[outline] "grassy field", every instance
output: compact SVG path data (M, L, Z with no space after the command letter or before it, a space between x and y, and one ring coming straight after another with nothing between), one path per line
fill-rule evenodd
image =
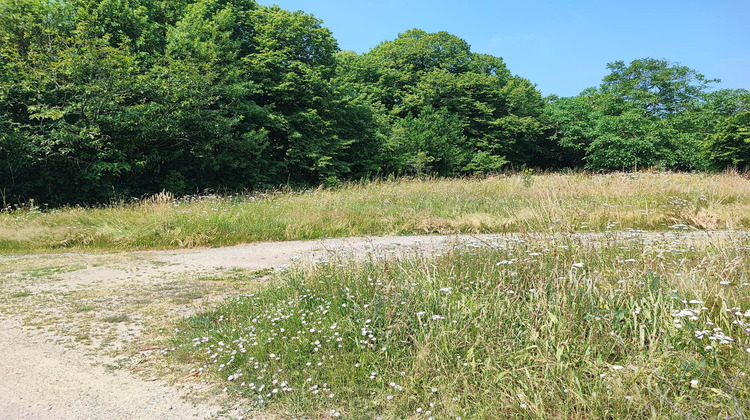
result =
M444 233L569 232L639 229L646 230L694 229L742 229L750 227L750 180L738 174L623 173L604 175L574 174L515 175L473 180L411 180L383 181L349 185L333 190L321 189L223 197L189 197L177 199L163 194L134 203L94 208L66 208L42 211L35 207L0 213L0 252L25 252L60 249L126 249L173 248L228 245L248 242L370 235Z
M396 260L376 259L359 263L333 260L280 273L263 291L236 297L219 308L192 317L179 324L169 356L218 383L219 388L281 418L425 419L570 418L741 418L750 414L750 237L742 234L724 235L696 242L683 233L669 240L647 241L653 234L638 233L627 235L606 235L595 242L563 235L536 239L501 236L496 243L472 242L434 259L416 255Z
M368 235L431 233L516 233L463 244L432 256L422 252L356 261L343 256L294 265L276 273L255 289L183 320L165 320L164 331L174 331L164 343L165 365L180 367L179 377L210 381L221 392L274 418L361 419L630 418L744 418L750 416L750 189L750 180L739 174L638 173L601 175L573 174L520 175L471 180L397 180L348 185L340 188L227 197L173 198L164 194L131 204L89 209L67 208L48 211L26 208L0 214L0 250L9 254L43 250L107 250L214 246L256 241ZM240 272L233 274L246 283L258 280ZM695 230L727 232L696 235Z

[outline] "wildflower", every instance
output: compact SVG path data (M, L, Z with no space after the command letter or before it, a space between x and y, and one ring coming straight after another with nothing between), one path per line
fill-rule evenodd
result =
M584 267L584 263L573 263L572 266L574 268L582 268Z
M617 371L622 370L623 368L623 366L619 365L612 365L612 369L616 370Z
M694 379L690 381L690 386L693 388L697 388L699 383L699 381L695 379Z

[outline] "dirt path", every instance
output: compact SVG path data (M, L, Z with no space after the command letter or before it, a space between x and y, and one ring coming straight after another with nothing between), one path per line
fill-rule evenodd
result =
M47 254L0 257L0 419L150 419L261 418L238 407L206 396L210 384L196 377L169 385L161 378L176 378L185 374L176 367L165 368L159 359L171 322L212 305L228 295L254 289L270 271L298 261L325 260L334 256L384 258L412 253L429 254L461 244L475 246L519 239L515 236L482 235L468 236L391 237L336 239L304 242L262 243L230 247L190 250L97 254L87 253ZM677 236L691 235L700 240L724 233L694 233L684 234L621 233L620 237L647 241L657 246L668 243ZM605 236L593 234L583 237L588 241L597 241Z

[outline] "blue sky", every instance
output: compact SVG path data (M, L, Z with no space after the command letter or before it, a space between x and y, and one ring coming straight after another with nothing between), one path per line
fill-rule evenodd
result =
M533 0L497 1L387 0L372 1L354 0L259 0L262 5L276 4L287 10L302 10L319 18L333 33L341 49L363 53L384 41L393 39L408 29L417 28L430 32L447 31L466 40L472 47L472 51L503 57L510 71L532 81L545 95L574 96L587 87L598 86L607 73L606 64L618 60L629 62L634 59L648 57L666 59L692 68L708 77L723 80L716 88L742 88L750 90L750 0L653 0L649 1L573 0L569 1Z

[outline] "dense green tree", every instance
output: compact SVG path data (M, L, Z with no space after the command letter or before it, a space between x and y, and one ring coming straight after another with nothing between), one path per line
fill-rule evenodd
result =
M600 90L609 96L611 108L608 113L615 114L619 111L635 108L643 111L644 115L651 116L662 116L678 113L695 107L698 102L705 100L708 85L719 80L710 79L690 68L661 59L646 58L633 60L627 67L622 60L607 64L610 74L604 77Z
M722 170L731 166L743 168L748 168L747 121L747 114L750 110L750 92L744 89L722 89L709 93L699 112L695 113L694 119L700 126L703 132L702 153L710 162L712 168Z
M750 170L750 110L743 110L727 118L719 124L715 132L707 140L707 152L715 167L719 169L724 169L728 167L736 167L743 170Z
M493 172L509 164L549 167L580 166L601 170L654 166L681 169L747 167L747 113L750 109L750 95L744 90L707 91L712 81L686 67L655 59L612 63L602 85L572 98L550 97L545 101L531 82L510 72L501 58L472 52L467 42L446 32L429 33L414 28L364 54L340 51L330 31L311 15L258 5L254 0L0 0L0 191L6 202L36 200L53 204L98 202L168 190L179 194L207 190L235 190L281 185L333 184L378 174L435 174L445 176Z
M604 78L603 83L598 89L588 89L577 97L553 101L545 112L545 121L550 135L559 142L560 146L584 153L585 167L598 170L629 169L640 167L658 167L688 170L693 169L706 169L708 163L701 151L706 125L701 123L700 115L708 95L707 88L712 81L692 69L662 60L650 59L639 59L627 65L620 61L607 65L611 73Z
M346 164L338 160L338 153L346 147L345 140L339 139L329 132L326 113L330 103L332 92L329 82L332 75L337 45L329 30L323 27L317 19L299 12L292 13L276 7L265 7L257 10L253 15L256 34L253 39L253 53L243 58L243 69L259 88L252 98L268 113L263 125L268 131L269 141L268 159L274 163L273 173L299 183L319 177L330 177L347 171Z
M362 56L343 55L339 77L356 86L355 90L385 114L382 119L388 120L392 130L385 134L381 167L397 172L431 171L439 175L496 171L509 160L520 165L533 155L540 132L537 117L543 109L543 102L537 89L527 80L511 75L501 58L473 53L466 41L445 32L429 33L415 29L401 34L398 38L381 44ZM450 131L445 127L436 133L435 127L444 126L447 120L451 123ZM416 129L424 133L407 133ZM436 116L442 116L443 122L438 122ZM425 138L432 135L438 136L432 140Z
M289 182L313 183L376 172L371 156L378 151L367 143L375 139L372 108L351 94L346 84L334 81L337 46L329 31L310 15L288 12L275 7L261 7L251 0L207 0L170 2L150 0L69 1L3 0L0 51L2 61L0 119L0 154L3 185L18 201L31 197L53 202L101 202L113 197L136 195L167 189L179 194L204 189L237 189Z
M443 175L452 175L460 172L468 161L470 157L466 152L465 144L467 140L458 117L446 108L434 109L426 106L418 116L407 116L396 123L390 143L393 153L391 161L401 172L420 175L428 173L437 173Z
M589 146L596 137L596 125L601 113L595 109L591 95L592 90L588 90L578 96L572 97L562 97L552 96L547 99L547 103L540 118L545 134L544 138L548 140L541 153L545 158L546 164L552 167L578 167L582 166Z

